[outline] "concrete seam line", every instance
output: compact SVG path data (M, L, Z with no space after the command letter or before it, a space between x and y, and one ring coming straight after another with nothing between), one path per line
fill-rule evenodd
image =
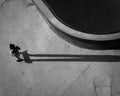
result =
M89 64L87 68L83 70L84 71L80 74L78 76L66 89L62 92L60 96L63 96L66 91L79 79L90 67L92 64Z

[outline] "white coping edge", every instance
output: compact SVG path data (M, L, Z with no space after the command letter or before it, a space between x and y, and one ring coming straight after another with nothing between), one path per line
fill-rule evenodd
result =
M98 35L86 33L84 33L80 31L78 31L68 27L59 21L52 13L44 3L42 0L34 0L34 1L39 7L46 17L52 24L66 33L75 37L84 39L89 40L104 41L111 40L120 39L120 33L109 34L105 35Z

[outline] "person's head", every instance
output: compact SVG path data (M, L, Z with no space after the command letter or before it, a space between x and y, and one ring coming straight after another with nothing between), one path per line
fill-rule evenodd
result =
M10 46L10 49L15 49L15 45L14 44L10 44L9 48Z

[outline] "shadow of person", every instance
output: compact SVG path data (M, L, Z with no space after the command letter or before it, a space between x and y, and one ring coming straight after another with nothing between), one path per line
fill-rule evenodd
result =
M24 51L20 54L23 54L23 56L25 63L32 63L33 61L36 62L34 61L39 62L45 62L43 61L48 62L120 62L120 56L118 55L119 56L115 55L82 55L70 54L72 55L68 54L28 54L27 50L25 51ZM32 59L29 57L50 57L46 59L45 58L43 59L44 58L36 59ZM53 57L55 58L50 58Z
M24 61L26 63L32 63L32 62L29 55L27 51L29 50L27 50L20 53L23 55Z

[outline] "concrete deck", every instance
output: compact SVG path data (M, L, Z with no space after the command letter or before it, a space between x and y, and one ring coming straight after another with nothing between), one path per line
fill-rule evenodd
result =
M120 79L120 62L98 62L94 61L84 62L32 62L32 64L28 64L23 62L21 63L17 63L14 58L11 57L9 51L9 43L13 43L21 47L22 51L24 51L27 49L30 54L67 54L90 55L120 55L120 50L105 50L107 51L102 50L96 51L98 50L90 50L78 47L71 44L60 38L52 31L41 15L38 11L35 6L26 6L31 2L29 1L25 2L21 1L14 1L14 0L4 4L4 6L0 8L0 96L111 96L111 92L115 96L119 96L120 92L119 93Z

